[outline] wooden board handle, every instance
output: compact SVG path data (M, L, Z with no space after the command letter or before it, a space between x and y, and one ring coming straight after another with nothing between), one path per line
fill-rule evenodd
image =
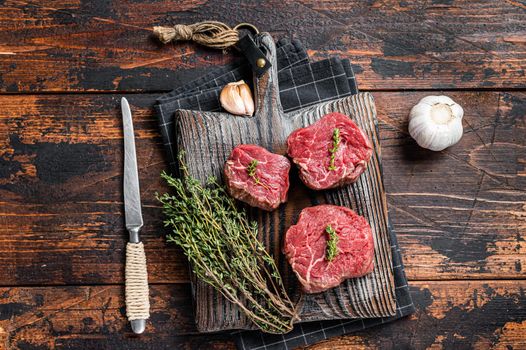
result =
M269 33L260 33L255 39L256 43L265 54L266 58L272 66L262 75L259 78L255 76L255 82L256 116L262 117L269 114L264 112L270 108L282 110L279 93L277 62L277 56L276 47L274 41Z

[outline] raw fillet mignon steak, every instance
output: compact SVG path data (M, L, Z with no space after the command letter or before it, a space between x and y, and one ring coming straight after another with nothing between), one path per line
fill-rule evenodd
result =
M272 153L260 146L249 144L243 144L235 147L225 164L224 169L225 182L229 193L231 196L252 206L270 211L275 209L282 203L286 202L289 185L289 173L291 165L289 160L284 156Z
M298 129L291 133L287 140L288 154L299 168L301 180L310 188L316 190L328 189L342 186L356 181L359 176L365 171L373 151L372 145L362 130L346 115L339 113L330 113L308 127Z
M371 228L365 218L357 214L349 208L332 205L319 205L303 209L296 224L290 227L286 233L283 250L303 288L306 293L317 293L337 286L346 279L360 277L373 271L374 243ZM337 236L336 245L337 254L330 262L327 257L327 250L329 238L328 225Z

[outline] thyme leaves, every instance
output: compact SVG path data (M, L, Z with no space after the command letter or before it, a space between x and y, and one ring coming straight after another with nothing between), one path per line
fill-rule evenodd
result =
M240 308L261 330L271 333L285 333L291 330L293 320L297 317L293 305L286 292L274 260L257 237L258 229L256 222L249 222L245 212L238 209L235 202L215 178L210 178L205 186L190 175L180 154L181 178L175 178L163 172L161 176L169 185L171 192L156 196L162 205L165 226L171 228L171 233L167 235L167 240L180 246L187 257L193 270L198 277L218 290L229 300Z
M332 227L331 224L327 225L325 231L328 235L325 260L326 259L330 262L337 256L339 252L337 246L339 239L339 238L336 232Z
M330 155L330 161L328 169L329 170L331 171L336 170L335 163L336 152L338 151L341 139L340 138L340 129L338 128L334 128L333 133L332 140L332 147L329 151Z
M253 178L256 178L257 180L256 173L257 166L259 162L255 159L253 159L249 164L249 165L247 168L248 175Z
M253 179L256 185L260 185L267 189L268 189L268 186L265 185L256 174L256 170L259 163L258 160L254 159L252 159L247 168L247 172L250 178L251 177Z

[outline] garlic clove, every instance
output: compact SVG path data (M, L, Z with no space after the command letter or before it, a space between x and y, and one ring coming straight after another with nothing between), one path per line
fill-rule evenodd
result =
M410 121L414 119L418 119L418 116L421 115L430 114L432 106L426 103L418 103L411 109L410 116Z
M459 105L453 102L453 105L450 105L452 112L455 117L455 118L462 119L464 114L463 108Z
M421 147L435 151L440 151L458 142L461 138L463 134L462 122L463 110L461 106L457 104L450 98L446 96L428 96L423 98L412 108L409 118L409 133Z
M250 88L247 84L243 83L243 84L239 85L239 90L242 101L243 100L245 108L245 115L250 116L252 116L254 112L255 107L254 106L254 102Z
M220 94L220 102L222 107L227 111L235 115L252 116L254 112L254 102L251 91L248 85L242 80L241 81L229 83L223 88Z

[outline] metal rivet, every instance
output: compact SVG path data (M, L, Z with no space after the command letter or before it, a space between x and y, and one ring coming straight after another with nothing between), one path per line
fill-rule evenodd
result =
M257 59L256 64L259 68L261 68L265 67L266 63L266 60L262 58L258 58L260 59Z

